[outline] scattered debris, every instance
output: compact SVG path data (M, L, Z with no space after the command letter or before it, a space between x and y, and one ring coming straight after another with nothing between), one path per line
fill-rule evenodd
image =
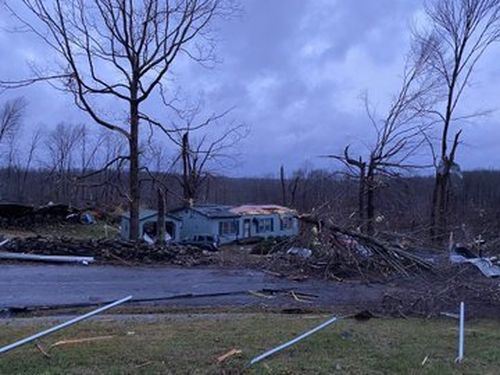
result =
M129 301L133 303L141 303L167 301L172 300L206 298L241 295L267 296L271 297L278 293L288 294L290 290L286 288L280 289L274 289L264 288L257 291L252 291L244 290L198 294L189 293L166 296L146 298L134 298ZM90 302L71 304L40 305L24 306L10 306L3 308L0 312L7 312L9 315L19 313L24 313L36 311L42 311L80 308L93 307L111 303L113 301L103 301L99 302Z
M291 346L305 338L319 331L333 323L338 320L337 316L330 319L312 329L293 339L256 357L252 359L248 365L249 367L278 352Z
M305 303L312 303L315 297L308 296L307 294L302 294L298 292L292 291L290 293L294 300L298 302Z
M33 261L53 263L77 263L87 265L95 261L93 257L84 257L52 255L40 255L21 253L0 252L0 259L7 260Z
M38 350L44 355L44 357L48 358L52 358L51 357L47 351L45 349L39 342L35 342L35 345Z
M446 312L441 312L440 315L450 318L455 319L459 319L459 314L452 313Z
M50 334L75 324L108 310L114 307L122 304L131 300L133 296L128 296L109 304L108 304L97 309L58 325L38 333L15 342L6 346L0 348L0 354L3 354L9 351L26 344L34 341L42 337Z
M236 355L242 354L242 350L236 349L233 348L224 354L218 357L217 360L219 363L223 362L229 358Z
M296 247L292 247L286 252L288 255L292 255L297 256L303 258L309 258L312 254L313 253L312 250L305 248Z
M421 364L422 367L425 366L425 365L427 362L429 358L429 355L426 355Z
M94 257L96 261L118 262L130 265L137 263L145 264L156 263L163 263L187 266L206 265L216 262L211 255L194 246L173 244L167 244L162 246L154 245L149 245L144 242L133 242L116 239L96 239L54 238L38 237L15 238L1 248L12 253L24 253L42 255L56 255L86 257Z
M500 265L492 263L498 259L495 257L489 258L471 257L465 256L455 252L450 255L450 262L455 263L470 263L476 267L482 272L484 276L489 277L500 277Z
M116 336L109 335L107 336L100 336L84 338L64 340L58 341L50 346L51 349L55 347L59 347L60 346L77 344L84 343L99 341L108 340L113 338Z
M136 366L134 367L137 369L145 367L150 365L154 363L153 361L147 361L143 363Z

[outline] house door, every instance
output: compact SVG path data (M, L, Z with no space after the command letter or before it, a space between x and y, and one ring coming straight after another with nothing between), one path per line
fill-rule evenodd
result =
M251 223L250 219L244 219L243 226L243 237L246 238L250 237L251 235Z

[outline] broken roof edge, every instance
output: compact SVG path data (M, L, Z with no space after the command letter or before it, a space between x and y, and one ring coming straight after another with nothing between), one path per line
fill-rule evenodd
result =
M169 212L174 214L186 210L192 210L208 218L232 218L248 216L262 216L278 214L279 215L287 215L298 216L298 212L294 209L274 204L256 204L234 205L201 204L199 205L180 207L170 211Z

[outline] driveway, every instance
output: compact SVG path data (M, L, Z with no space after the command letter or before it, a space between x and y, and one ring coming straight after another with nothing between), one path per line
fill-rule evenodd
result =
M371 285L338 283L316 280L297 282L273 276L254 270L201 268L156 267L152 268L142 267L91 266L41 265L14 265L0 265L0 308L84 303L109 301L130 295L137 299L166 297L183 294L200 294L269 289L288 289L315 294L319 296L314 305L327 307L380 301L386 288L380 284ZM188 298L165 301L161 304L193 306L212 306L231 305L238 306L264 303L263 299L247 294L234 295L206 298ZM266 304L284 306L294 302L290 297L271 300L264 300Z

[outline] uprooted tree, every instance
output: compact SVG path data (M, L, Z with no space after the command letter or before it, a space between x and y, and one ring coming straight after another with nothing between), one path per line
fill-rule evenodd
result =
M427 71L429 75L439 80L442 88L441 95L443 99L430 113L435 116L440 127L440 144L439 151L434 152L435 180L432 199L431 222L431 238L438 240L445 239L447 224L447 217L449 213L450 181L453 173L459 169L456 159L457 149L461 140L462 130L459 123L477 116L482 113L466 113L460 112L460 101L464 92L469 85L473 71L477 63L491 45L500 40L500 0L435 0L428 3L425 10L429 26L426 30L415 32L415 39L421 46L429 51L430 58L426 62Z
M128 144L128 155L115 155L114 162L126 161L129 167L127 196L130 210L130 240L137 240L139 231L140 186L140 137L142 120L152 116L144 112L145 103L160 90L176 59L182 55L202 64L213 60L214 41L210 34L210 26L215 18L231 14L235 9L232 2L223 0L34 0L8 1L6 6L25 28L40 37L55 53L59 64L53 64L51 69L33 68L34 77L16 82L3 82L3 88L17 88L46 80L72 95L77 106L88 114L97 124L124 137ZM59 71L53 66L62 66Z
M400 90L393 100L386 115L381 121L377 120L369 105L367 97L365 100L365 106L371 125L375 129L376 139L373 145L369 147L368 153L366 157L361 156L357 157L352 156L349 145L345 147L343 154L326 156L340 161L347 169L348 176L356 179L358 184L358 220L357 224L360 230L371 235L374 231L375 219L375 193L381 185L383 178L393 178L399 176L402 171L420 167L410 160L424 141L423 133L427 128L422 118L430 104L431 93L434 89L435 84L432 80L424 79L422 73L429 56L426 49L416 47L408 60Z

